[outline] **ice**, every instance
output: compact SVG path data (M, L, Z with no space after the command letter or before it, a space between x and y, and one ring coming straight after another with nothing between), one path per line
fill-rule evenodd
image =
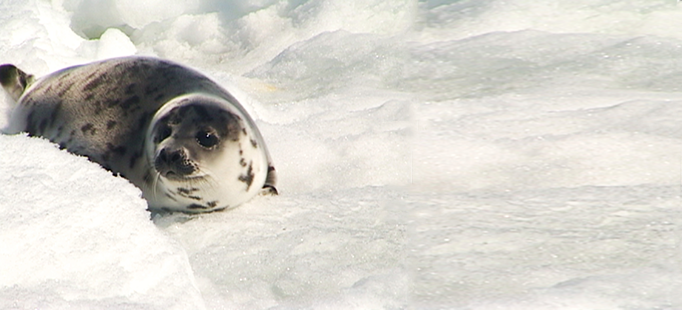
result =
M30 0L0 2L0 63L12 63L37 76L71 65L111 57L136 54L163 57L199 69L232 91L258 123L278 169L280 196L258 198L230 211L194 216L179 214L151 217L137 188L82 158L65 153L45 141L23 135L0 136L0 309L495 309L682 309L679 242L680 186L682 179L682 5L672 0L527 1L523 0L219 1ZM0 105L7 112L12 104L3 96ZM8 124L8 115L2 114L0 125Z
M156 309L200 307L203 301L196 285L186 252L176 241L170 239L150 222L140 191L124 179L114 176L84 158L70 155L44 140L19 136L0 136L3 145L0 166L3 170L0 193L3 209L0 219L4 224L0 234L0 305L5 309L50 308L65 308L71 306L81 309L106 307L117 308L133 305L140 308ZM151 293L160 298L148 298Z

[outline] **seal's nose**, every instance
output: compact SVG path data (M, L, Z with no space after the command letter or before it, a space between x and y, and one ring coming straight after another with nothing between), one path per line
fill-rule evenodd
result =
M191 174L196 170L195 166L189 158L188 159L187 153L183 148L173 149L164 148L159 151L154 163L156 170L163 176L171 178L174 177L183 177Z

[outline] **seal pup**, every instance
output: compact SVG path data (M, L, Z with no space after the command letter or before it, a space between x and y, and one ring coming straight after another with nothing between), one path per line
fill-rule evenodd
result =
M207 77L196 71L169 61L148 57L122 57L67 68L37 79L10 64L0 66L0 82L16 104L5 132L11 134L22 132L46 138L72 153L85 156L109 170L124 177L141 189L151 211L213 212L240 205L259 193L276 194L276 173L264 140L251 117L232 95Z

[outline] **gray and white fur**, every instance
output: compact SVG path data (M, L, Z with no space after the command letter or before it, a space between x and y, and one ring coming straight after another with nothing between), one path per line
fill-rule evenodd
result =
M0 82L16 103L6 133L25 132L32 136L44 137L70 152L85 156L109 170L126 178L142 190L151 210L179 211L192 213L216 211L240 205L259 193L276 194L276 173L261 133L245 110L231 94L205 76L189 68L161 59L146 57L123 57L68 68L55 72L37 80L12 65L0 65Z

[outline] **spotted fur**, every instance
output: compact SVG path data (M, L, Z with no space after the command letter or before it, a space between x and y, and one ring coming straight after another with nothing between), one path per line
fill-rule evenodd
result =
M0 65L0 82L17 103L7 133L26 132L30 135L44 137L73 153L85 156L116 174L120 174L142 189L151 209L191 212L211 212L239 205L260 192L276 193L276 174L263 139L253 120L232 95L202 74L169 61L145 57L123 57L63 69L37 80L12 65Z

